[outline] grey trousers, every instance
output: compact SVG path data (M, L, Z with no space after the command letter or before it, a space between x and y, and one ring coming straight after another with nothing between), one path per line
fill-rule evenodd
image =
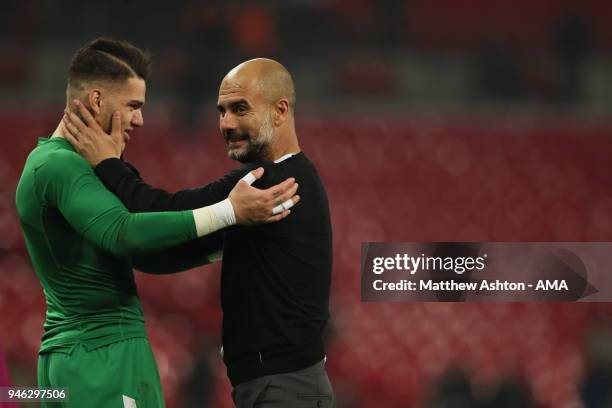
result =
M264 376L238 385L232 390L232 398L237 408L335 408L335 400L332 387L324 367L323 360L314 365L294 372Z

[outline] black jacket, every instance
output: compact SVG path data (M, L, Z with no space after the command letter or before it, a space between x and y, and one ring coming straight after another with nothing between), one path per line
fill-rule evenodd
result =
M324 356L322 334L329 316L328 309L332 261L332 241L330 216L327 195L313 164L302 152L279 163L253 163L231 172L220 179L204 187L171 193L147 185L132 166L118 159L106 159L95 168L97 174L111 192L117 195L131 212L166 211L192 209L212 204L225 199L238 180L249 171L259 166L265 167L264 176L252 185L259 188L268 188L292 176L299 184L300 202L293 208L291 214L280 222L251 227L236 226L164 252L135 260L135 267L153 272L165 272L186 269L206 262L206 255L223 246L221 297L223 312L223 334L224 360L228 369L228 375L233 385L261 376L298 370L320 361Z

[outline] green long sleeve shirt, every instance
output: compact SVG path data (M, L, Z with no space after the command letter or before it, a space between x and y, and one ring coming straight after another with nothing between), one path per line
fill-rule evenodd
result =
M145 337L144 320L137 292L129 256L164 249L196 238L196 229L192 211L140 213L129 213L119 199L107 190L84 159L62 138L40 138L37 146L28 156L16 192L16 204L27 247L35 271L42 285L47 305L47 311L40 353L56 349L68 349L77 344L83 344L88 350L130 337Z

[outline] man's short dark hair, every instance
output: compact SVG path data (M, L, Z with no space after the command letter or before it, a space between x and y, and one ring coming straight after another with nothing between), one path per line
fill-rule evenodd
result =
M82 82L98 80L103 80L115 82L120 82L135 77L146 80L151 70L151 57L150 53L137 47L126 41L109 38L98 38L78 50L73 57L70 66L68 76L68 86L82 87Z

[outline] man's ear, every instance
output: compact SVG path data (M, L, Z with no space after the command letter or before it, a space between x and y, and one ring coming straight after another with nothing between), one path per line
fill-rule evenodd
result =
M102 93L100 89L93 89L88 92L87 98L88 106L86 106L95 116L100 114L101 110L101 97Z
M276 104L274 110L274 125L278 127L286 121L289 115L289 102L285 99L280 99Z

